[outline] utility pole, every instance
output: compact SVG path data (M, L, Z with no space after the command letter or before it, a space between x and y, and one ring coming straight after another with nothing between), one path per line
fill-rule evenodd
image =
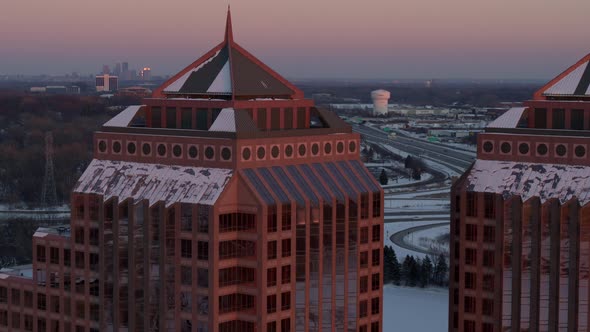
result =
M45 207L56 206L58 202L57 201L56 185L55 180L54 173L53 154L54 156L53 145L53 139L52 132L47 132L45 136L45 155L46 159L44 180L42 189L41 202L42 206Z

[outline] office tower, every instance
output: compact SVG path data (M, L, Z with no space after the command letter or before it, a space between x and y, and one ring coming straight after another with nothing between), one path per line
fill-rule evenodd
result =
M391 95L389 91L383 90L376 90L371 92L371 96L373 101L373 114L376 115L383 115L388 113L388 100L390 99Z
M114 92L118 90L118 78L119 77L106 74L102 75L96 76L95 83L96 91L99 92Z
M359 159L360 136L332 112L316 108L312 100L304 99L304 93L234 42L229 13L224 41L162 85L139 106L131 106L106 123L94 136L94 158L73 189L71 223L68 227L39 229L34 236L33 271L16 268L10 273L0 274L0 319L13 329L99 331L290 331L381 331L382 298L383 192ZM31 272L32 278L19 275Z
M590 212L588 203L590 198L590 158L588 152L590 131L590 54L537 91L532 100L525 102L524 107L512 108L489 125L478 138L477 162L453 185L451 211L451 261L449 331L588 331L589 314Z

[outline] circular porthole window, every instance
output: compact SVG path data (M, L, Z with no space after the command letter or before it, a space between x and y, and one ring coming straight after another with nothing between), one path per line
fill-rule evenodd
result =
M331 143L325 143L324 148L324 149L325 154L330 154L331 152L332 146L331 148Z
M545 156L547 154L548 150L548 148L546 144L539 144L537 147L537 153L542 156Z
M567 151L566 147L562 144L559 144L556 148L556 153L557 155L562 157L566 155Z
M142 147L142 151L144 155L150 155L151 153L151 145L148 143L144 143Z
M173 148L173 153L175 157L181 157L182 153L182 149L180 145L175 145Z
M106 152L107 146L106 142L104 141L100 141L98 145L98 147L99 151L103 153Z
M122 147L120 142L114 142L113 145L113 151L116 153L120 153L122 148Z
M338 142L337 145L337 152L339 153L343 153L344 151L344 144L342 142Z
M271 149L271 154L273 158L278 158L279 156L279 147L277 146L273 146Z
M576 147L574 152L576 157L581 158L585 156L586 152L586 150L584 146L576 146Z
M287 145L285 148L285 153L287 157L292 157L293 155L293 147L291 145Z
M488 153L492 152L493 148L493 143L492 143L488 141L483 144L483 150L487 153Z
M500 148L502 153L507 154L511 152L511 144L507 142L503 142L505 143L502 143Z
M128 154L133 154L131 155L135 154L136 150L136 144L131 142L127 144L127 150Z
M197 147L193 146L191 146L188 151L189 155L190 158L194 159L198 157L198 151Z
M319 152L319 145L317 144L313 144L312 147L312 153L313 155L317 155Z
M229 148L225 147L224 147L221 152L222 159L226 161L230 160L231 158L231 150Z
M519 153L524 155L528 154L529 150L529 145L525 143L521 143L519 146Z
M207 147L205 150L205 157L210 160L214 158L214 149L211 147Z
M247 160L246 161L250 160L251 156L251 152L250 148L244 148L242 152L242 156L243 160Z
M299 156L303 157L304 155L305 157L306 151L306 146L304 144L300 144L298 148Z
M349 152L353 153L356 152L356 142L352 141L350 142L349 143Z
M257 158L260 159L264 159L265 157L265 148L263 147L259 147L257 150Z
M161 156L165 156L166 154L166 146L163 144L159 144L157 148L158 155Z

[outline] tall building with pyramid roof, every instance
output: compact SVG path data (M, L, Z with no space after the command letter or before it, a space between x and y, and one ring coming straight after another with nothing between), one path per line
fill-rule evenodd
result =
M451 222L451 265L449 311L449 331L589 331L590 317L590 157L590 55L588 55L541 88L521 107L511 109L490 124L478 137L477 161L452 187Z
M55 228L41 228L33 235L33 268L15 267L0 271L0 330L21 331L245 331L382 331L383 191L359 159L360 136L334 114L315 107L313 101L304 98L303 92L238 45L233 38L231 17L228 12L225 38L220 44L163 84L139 105L129 107L103 125L94 135L94 158L71 192L71 225Z

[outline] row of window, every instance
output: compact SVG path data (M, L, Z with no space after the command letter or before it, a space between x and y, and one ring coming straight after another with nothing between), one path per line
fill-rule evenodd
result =
M180 144L157 143L149 142L141 142L141 151L138 151L138 147L136 142L127 142L125 151L123 151L122 141L118 140L112 140L110 147L110 151L106 140L102 139L98 141L98 150L100 154L112 153L118 155L124 154L132 156L153 157L155 152L155 157L164 158L170 157L178 159L182 159L197 160L201 159L212 161L216 159L216 153L219 153L222 161L231 161L232 157L232 148L228 146L217 147L209 145L204 146L203 156L200 155L200 146L192 144L188 145Z
M382 249L373 249L372 252L371 259L372 257L371 264L373 266L379 266L380 264L380 254ZM360 267L363 268L367 268L368 266L368 251L364 251L360 253Z
M85 236L86 230L84 227L78 226L74 228L74 240L76 244L80 244L83 245L87 242ZM98 246L99 244L99 232L98 228L90 228L88 231L89 236L88 243L93 246Z
M193 282L195 278L193 278L192 266L181 265L180 271L181 277L181 284L185 286L192 286ZM197 273L196 277L197 286L201 288L209 288L209 279L208 270L201 268L197 268ZM220 279L221 281L221 274Z
M465 264L468 265L473 265L471 266L477 265L477 250L472 248L465 248ZM494 267L495 257L495 252L490 250L483 250L483 267ZM458 247L459 243L457 242L454 244L456 245L455 254L455 258L459 259L458 255L459 251L457 247Z
M85 252L79 251L75 251L75 267L83 270L86 266L85 256ZM36 250L36 258L37 262L43 263L47 262L46 251L46 247L43 245L37 245ZM95 253L89 253L89 257L88 264L89 268L93 271L98 271L99 255ZM59 248L50 247L50 264L60 264L60 252ZM71 266L71 249L63 249L63 265L68 267Z
M554 147L554 155L549 155L548 143L536 143L534 143L536 156L541 157L548 157L553 156L562 157L566 157L568 151L567 144L556 144ZM531 147L533 146L533 143L523 142L519 142L517 145L518 156L530 156ZM506 155L511 155L513 150L513 145L517 144L513 142L502 142L500 145L500 153ZM586 145L575 145L573 150L575 158L582 158L586 157ZM488 154L494 152L495 142L491 141L485 141L482 146L483 152Z
M359 302L359 318L363 318L368 316L368 300L364 300ZM380 311L380 301L379 297L376 297L371 299L371 315L378 315Z
M265 160L267 159L267 148L264 146L260 146L255 148L247 146L242 148L242 161L250 161L254 159L258 161ZM295 144L284 144L284 157L288 159L295 157L309 157L307 145L306 143L301 143L297 145L297 153L295 153ZM270 148L270 159L278 159L281 155L281 150L280 145L272 145ZM320 156L320 143L311 143L311 156ZM332 155L332 143L326 141L323 145L323 155ZM336 154L345 154L345 143L342 141L336 143ZM348 153L357 153L357 145L356 141L348 141ZM253 158L253 152L256 152L255 158Z
M48 322L45 318L38 318L36 329L34 326L34 318L32 315L24 314L17 312L11 312L10 315L11 321L10 328L17 330L44 332L55 331L60 331L61 326L63 323L64 331L87 332L85 331L94 332L98 332L98 330L91 328L88 330L82 326L76 326L74 331L71 327L71 323L67 322L61 322L57 320L49 320L49 327ZM8 327L9 325L8 321L9 313L7 310L0 310L0 327ZM95 313L90 318L95 321L98 321L98 308L96 304L92 312Z
M219 313L221 314L230 312L234 312L251 310L255 308L255 297L251 295L244 294L238 293L226 295L219 297Z
M281 300L280 309L281 311L285 311L290 310L291 306L291 293L289 292L285 292L281 293ZM277 296L278 295L274 294L272 295L268 295L267 298L267 313L269 314L277 312Z
M379 332L381 331L379 327L379 322L372 322L370 325L370 332ZM368 332L368 326L366 325L363 325L359 326L359 332Z
M277 268L271 268L267 269L267 287L273 287L277 285ZM290 265L286 265L281 267L281 283L283 284L287 284L291 282L291 267Z

